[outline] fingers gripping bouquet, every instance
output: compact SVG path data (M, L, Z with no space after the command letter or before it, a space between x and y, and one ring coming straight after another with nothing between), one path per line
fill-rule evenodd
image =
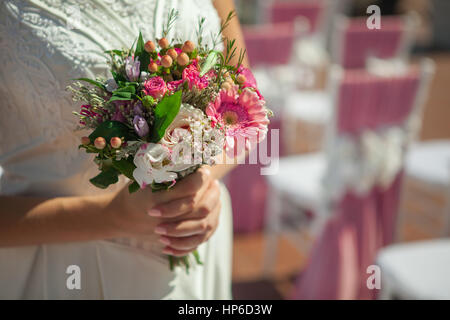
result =
M204 20L199 20L197 45L190 41L167 41L166 36L178 14L171 11L167 24L164 28L162 38L154 42L150 40L146 42L140 34L130 50L108 50L112 77L108 79L94 79L80 78L70 87L74 100L83 102L80 112L74 112L79 118L79 128L93 130L90 135L82 138L80 148L96 155L94 160L101 172L89 181L101 189L117 182L121 174L132 180L129 186L129 193L148 187L155 191L170 189L182 178L194 172L203 164L214 165L224 149L233 158L265 138L269 121L264 99L257 90L255 79L249 70L241 66L245 52L239 52L239 63L235 66L229 64L236 54L235 40L227 40L226 54L202 44L202 28ZM177 258L169 256L170 267L181 264L189 268L189 257ZM233 16L231 12L212 42L217 44L222 38L221 33ZM193 255L197 263L202 264L196 250Z

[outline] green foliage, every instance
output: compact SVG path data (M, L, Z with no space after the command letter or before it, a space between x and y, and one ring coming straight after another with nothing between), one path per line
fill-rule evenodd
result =
M133 180L133 172L136 167L133 162L131 158L129 159L131 160L125 159L117 160L113 159L112 164L113 167L128 178Z
M132 84L134 83L129 83L125 86L121 87L112 92L112 96L109 101L110 102L118 100L133 100L136 96L136 89L135 85Z
M137 140L136 134L132 131L126 125L121 122L117 121L105 121L100 124L89 136L90 140L93 141L98 137L104 137L108 144L112 137L116 137L123 138L126 140Z
M139 184L135 181L133 183L128 186L128 189L130 194L135 192L139 190L140 188Z
M111 167L109 167L109 168L105 170L100 172L97 176L89 180L95 186L102 189L106 189L109 185L114 184L118 182L118 177L119 173L115 168Z
M147 68L150 62L150 55L149 53L145 51L145 43L143 39L142 34L143 33L139 32L139 36L136 44L135 57L135 58L138 57L140 62L140 71L147 71Z
M94 80L87 78L76 78L78 79L73 79L71 80L75 80L87 82L103 90L106 90L106 88L104 84Z
M164 135L167 128L172 122L178 113L181 105L182 92L183 91L179 90L172 95L166 96L161 100L155 108L154 113L155 121L152 129L150 142L156 143L159 142Z
M201 67L201 70L200 77L202 77L210 70L214 67L217 61L217 60L221 53L218 51L214 51L211 51L205 60Z

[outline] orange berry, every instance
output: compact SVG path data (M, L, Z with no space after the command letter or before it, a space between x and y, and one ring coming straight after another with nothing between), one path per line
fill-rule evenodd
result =
M150 63L148 66L148 70L153 73L156 72L157 72L158 68L158 65L154 62Z
M101 150L105 148L106 144L106 140L102 137L97 137L94 142L94 145L97 149Z
M85 146L89 145L90 144L90 140L89 137L85 136L84 135L81 139L81 143Z
M158 42L159 46L164 49L168 48L169 46L169 41L165 38L161 38Z
M164 55L161 59L161 63L165 68L169 68L172 64L173 60L172 59L169 55Z
M113 137L112 139L111 137L110 143L112 147L116 149L120 147L122 143L121 139L118 137Z
M189 57L186 53L182 52L177 58L177 61L180 66L184 66L188 64L189 62Z
M193 42L188 40L189 41L187 41L183 44L182 48L181 48L183 52L190 53L194 51L195 47L194 43Z
M246 80L246 77L244 75L240 74L239 74L236 79L239 84L244 84Z
M154 43L150 40L145 43L144 48L146 52L150 53L154 51L155 51L156 47Z
M178 54L176 50L172 48L173 49L169 49L167 52L167 53L171 58L175 60L177 58Z
M222 89L227 90L227 91L231 89L232 86L231 85L229 82L223 82L221 86Z

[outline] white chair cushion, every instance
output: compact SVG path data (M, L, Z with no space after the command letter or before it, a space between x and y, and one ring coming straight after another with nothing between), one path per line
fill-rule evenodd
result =
M302 91L304 92L294 91L286 96L285 108L286 116L292 118L319 124L329 123L332 115L332 103L331 96L325 91Z
M435 141L423 142L415 144L412 146L406 158L406 173L410 176L423 181L441 186L446 186L450 185L450 140L437 140Z
M287 157L280 159L279 172L275 175L266 176L272 188L275 188L279 193L289 196L297 205L313 210L319 207L323 192L322 180L326 169L326 159L323 153L316 153L314 154L300 155Z
M378 255L377 263L380 267L382 276L381 289L382 291L384 286L390 289L391 293L397 295L401 298L406 299L450 299L450 239L427 241L394 245L382 250Z

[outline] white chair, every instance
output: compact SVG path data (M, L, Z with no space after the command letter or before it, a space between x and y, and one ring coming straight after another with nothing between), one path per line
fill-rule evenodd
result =
M286 206L295 207L297 216L302 212L314 212L310 230L315 234L319 231L324 222L328 219L330 200L336 192L336 184L343 183L347 175L357 168L341 166L344 161L340 152L345 152L345 135L338 136L339 127L347 126L351 131L354 127L341 121L352 120L353 115L360 118L354 120L360 128L367 128L375 118L379 116L379 123L389 123L389 117L399 120L398 113L392 113L390 94L397 94L391 87L390 80L367 74L363 71L344 71L336 66L330 77L330 89L332 93L334 108L329 133L326 139L327 143L327 151L323 152L289 157L280 159L278 175L266 176L269 186L269 194L266 217L266 229L267 243L264 269L267 275L271 272L273 265L276 260L277 237L287 229L283 227L283 215ZM410 109L403 111L404 121L408 125L414 114L423 114L419 111L423 106L426 89L434 69L432 62L425 60L421 66L421 70L415 77L418 84L412 92L406 81L412 81L406 75L402 88L409 90L408 95L412 98L409 106L403 106ZM358 99L352 95L359 87L352 87L352 83L347 83L347 93L349 101L360 110L352 110L353 106L347 105L340 105L341 98L340 84L343 80L352 82L353 77L361 78L364 82L362 87L369 90L362 94L358 91ZM380 106L372 105L370 101L376 97L370 96L370 91L374 90L372 94L388 94L381 97L386 105ZM378 84L373 85L372 81L378 81L383 83L383 91L377 91ZM344 189L349 186L341 185L340 187ZM360 117L366 114L370 116L364 118ZM302 249L308 249L302 244ZM337 112L341 115L338 119ZM383 119L382 114L387 114ZM401 75L398 79L403 79Z
M382 250L379 254L376 263L380 268L381 272L381 294L378 299L450 299L450 239L444 239L392 245Z

